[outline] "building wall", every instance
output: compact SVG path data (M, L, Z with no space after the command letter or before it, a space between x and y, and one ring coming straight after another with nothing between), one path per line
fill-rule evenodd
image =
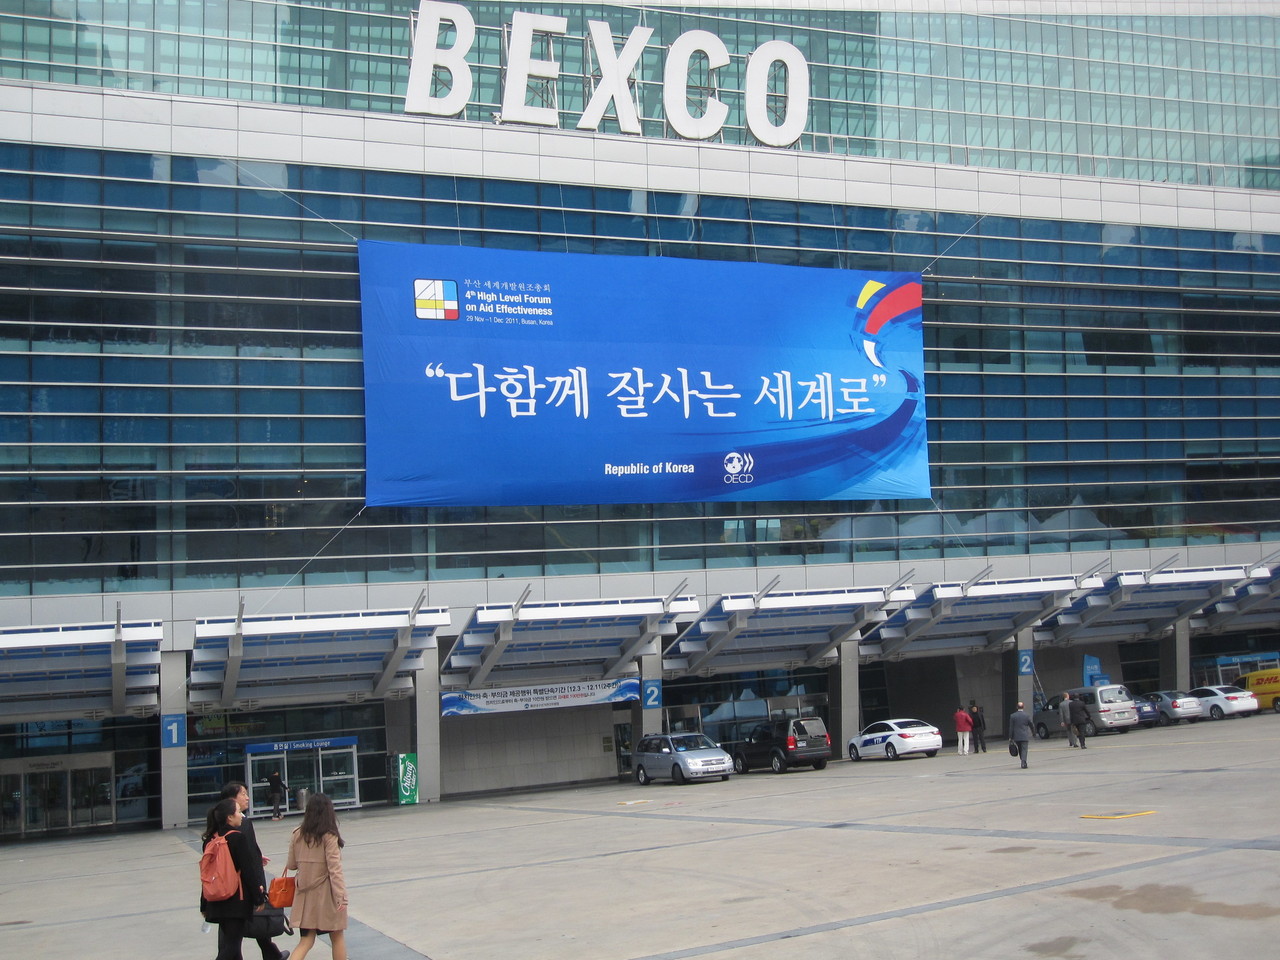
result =
M615 711L608 705L578 708L446 718L441 725L442 796L611 779L619 775L613 728Z

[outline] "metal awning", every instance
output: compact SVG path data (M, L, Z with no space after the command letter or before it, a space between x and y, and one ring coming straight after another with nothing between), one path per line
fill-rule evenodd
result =
M1156 639L1182 621L1187 621L1204 608L1233 600L1254 580L1270 574L1265 568L1240 566L1168 569L1167 562L1148 571L1130 571L1113 574L1098 586L1075 599L1069 608L1050 618L1034 632L1037 645L1054 645Z
M204 712L293 703L361 702L368 699L400 699L412 694L414 671L437 668L436 632L451 621L447 608L422 608L422 595L412 609L280 616L243 616L243 605L238 617L198 619L188 692L192 709Z
M864 632L884 619L887 605L911 600L915 593L900 583L885 587L795 591L775 591L777 578L756 594L731 594L720 596L706 612L680 634L679 638L663 653L663 672L668 678L759 670L828 666L838 660L840 644L862 638Z
M876 627L859 647L859 657L864 661L947 654L993 652L1014 641L1019 631L1033 626L1064 609L1079 590L1102 583L1092 572L1074 576L982 580L990 568L967 581L932 584Z
M1248 583L1238 586L1232 596L1213 602L1190 619L1191 632L1214 634L1255 630L1275 630L1280 624L1280 571L1266 566L1260 566L1251 571L1253 578Z
M160 648L163 633L161 621L122 622L0 629L0 718L28 721L81 718L99 720L109 716L151 716L158 711Z
M619 678L638 675L637 658L658 652L660 640L678 632L677 619L690 619L700 608L692 596L678 596L570 601L527 601L529 589L514 603L479 605L446 657L441 673L442 689L471 689Z

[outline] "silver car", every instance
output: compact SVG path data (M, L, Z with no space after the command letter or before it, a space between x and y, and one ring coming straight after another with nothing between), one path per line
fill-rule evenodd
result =
M677 733L673 734L645 734L634 749L632 758L635 780L643 786L655 779L669 778L678 784L693 780L718 777L722 780L728 780L733 768L733 761L729 754L702 733Z
M1202 711L1200 701L1183 691L1160 691L1144 695L1145 699L1154 704L1160 712L1157 723L1162 727L1185 719L1192 723L1200 719Z

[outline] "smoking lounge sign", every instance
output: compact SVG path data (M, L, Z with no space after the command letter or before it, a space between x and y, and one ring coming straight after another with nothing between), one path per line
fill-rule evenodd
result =
M417 17L405 105L406 113L446 117L456 116L466 108L475 84L468 58L476 39L476 21L464 4L422 0ZM769 40L748 53L742 94L746 127L760 143L784 148L796 142L806 128L810 94L809 66L801 50L786 41ZM681 139L704 140L718 135L729 117L729 106L713 95L690 90L695 61L711 78L731 61L727 45L711 31L691 30L679 35L665 50L662 77L662 106L666 123ZM516 11L510 19L499 119L503 122L559 127L559 111L554 107L527 103L530 84L560 79L561 61L536 55L555 48L556 38L567 37L568 19L564 16ZM611 108L623 133L639 135L643 130L630 84L654 28L634 25L620 48L615 44L613 27L606 21L588 20L589 38L597 75L585 78L595 86L576 125L578 130L595 130ZM785 93L769 91L776 64L786 71ZM689 108L691 94L702 106L697 115ZM771 104L785 104L776 123Z

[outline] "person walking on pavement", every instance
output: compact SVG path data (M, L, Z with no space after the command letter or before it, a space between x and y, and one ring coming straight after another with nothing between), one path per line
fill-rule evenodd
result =
M961 756L969 754L970 740L970 734L972 730L972 721L969 715L962 706L958 706L953 718L955 723L958 737L957 753Z
M1072 723L1072 702L1069 692L1064 692L1058 708L1060 713L1061 725L1066 731L1069 741L1070 747L1077 747L1077 740L1075 730Z
M278 821L282 819L281 806L287 795L287 788L280 775L279 771L272 771L268 778L268 799L273 803L273 820Z
M1010 715L1008 726L1010 741L1016 744L1017 755L1021 762L1021 768L1025 770L1028 766L1029 743L1032 733L1032 720L1025 711L1023 702L1019 701L1015 712Z
M1087 725L1090 719L1087 707L1082 699L1076 698L1070 701L1071 730L1078 741L1080 749L1087 749L1086 742L1086 735Z
M987 752L985 737L986 724L984 715L979 707L971 702L969 710L972 727L971 737L973 750L975 754L979 751L983 753Z
M312 794L308 800L300 826L292 832L286 868L296 870L296 895L290 919L300 936L299 944L294 952L297 960L303 960L311 950L320 934L328 934L333 960L348 960L344 934L348 926L348 896L343 871L341 850L345 843L340 834L332 801L325 794Z
M264 866L269 862L269 858L263 856L255 834L253 823L247 815L250 800L247 786L243 783L232 781L223 786L220 799L234 799L243 818L237 828L244 837L251 855ZM270 937L256 938L263 960L286 960L290 951L282 951ZM256 897L255 902L260 903L265 899L265 876L260 868L257 876L263 878L264 889L260 891L262 897ZM222 948L223 928L219 926L220 954ZM238 948L235 956L239 956Z

